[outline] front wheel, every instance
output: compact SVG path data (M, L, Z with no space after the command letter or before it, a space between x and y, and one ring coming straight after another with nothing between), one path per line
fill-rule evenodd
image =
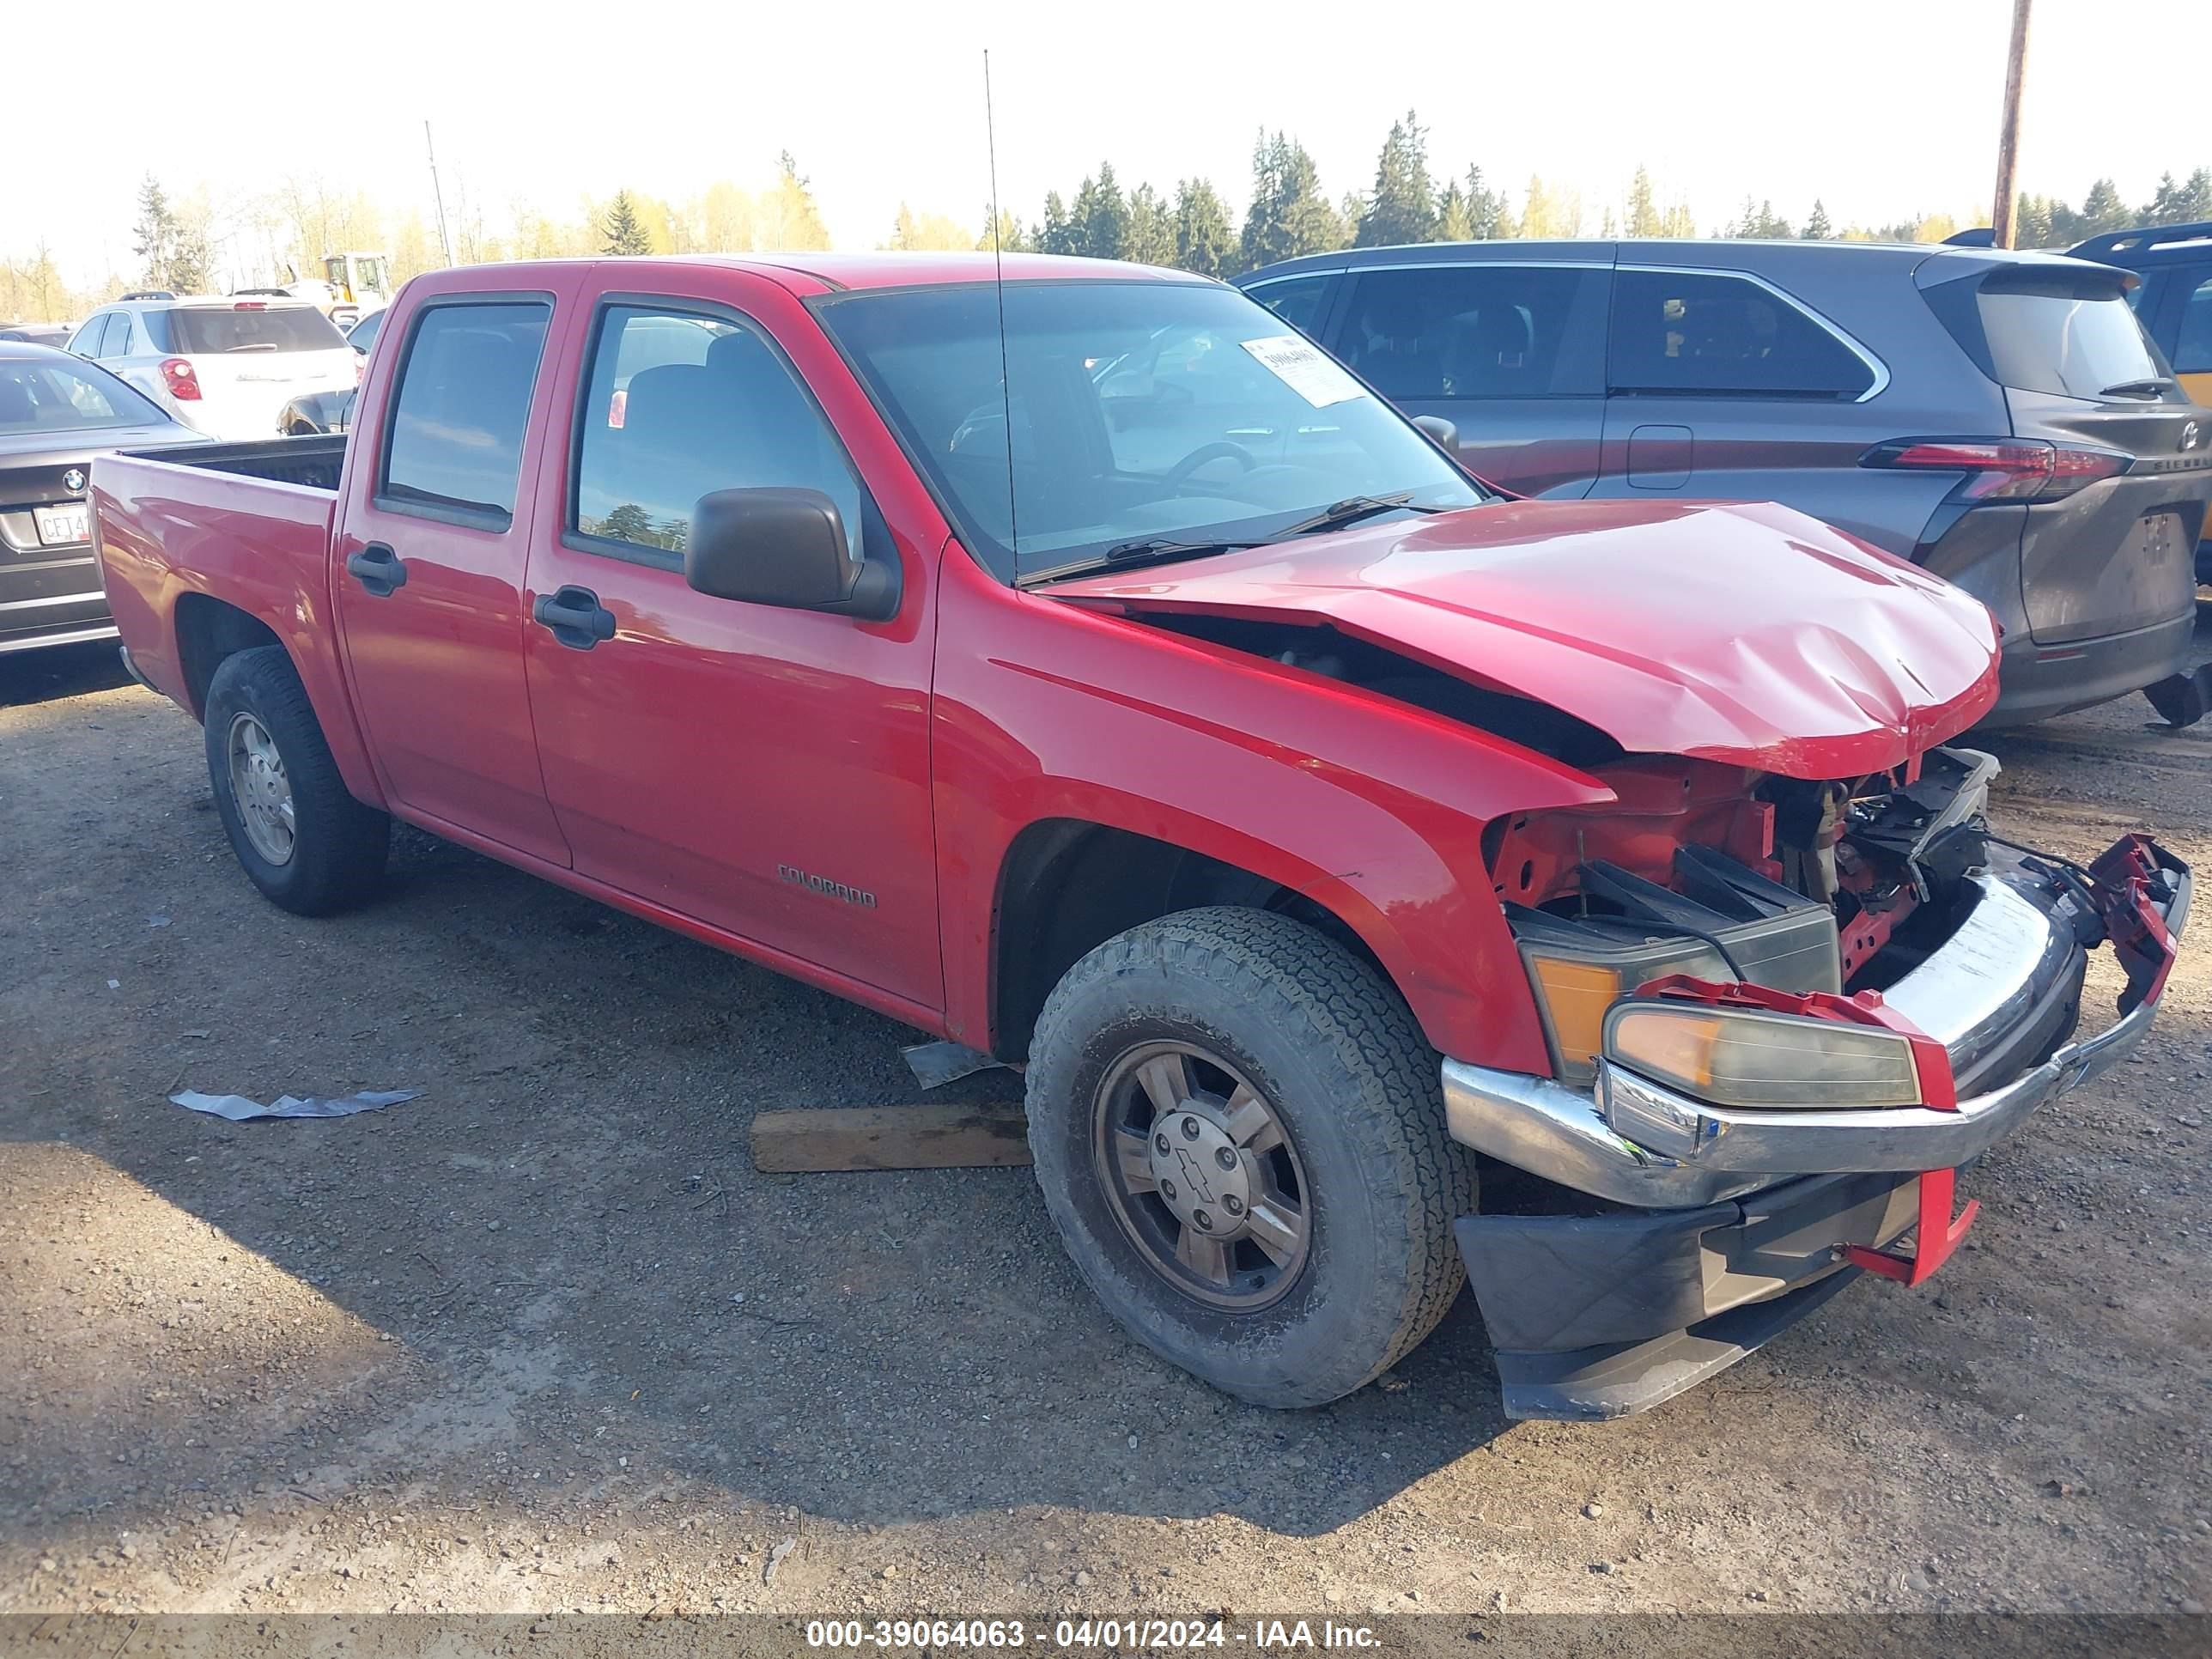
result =
M204 715L206 757L218 811L240 865L264 895L283 908L305 915L325 915L360 902L376 889L385 868L389 842L389 819L356 799L346 788L297 673L283 647L271 646L237 653L221 662L210 684Z
M1462 1281L1451 1222L1475 1206L1473 1162L1446 1134L1437 1060L1396 992L1374 969L1310 927L1270 912L1213 908L1175 915L1110 939L1071 968L1047 1002L1031 1045L1026 1092L1032 1158L1045 1203L1073 1259L1110 1314L1137 1339L1225 1393L1271 1407L1317 1406L1358 1389L1413 1349L1444 1315Z

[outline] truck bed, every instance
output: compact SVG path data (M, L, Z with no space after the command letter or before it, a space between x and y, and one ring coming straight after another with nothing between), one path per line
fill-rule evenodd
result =
M313 435L207 444L181 447L122 452L134 459L143 459L335 492L338 485L345 453L346 434L320 434Z
M285 644L326 726L341 732L351 729L331 628L331 548L344 450L343 435L319 435L100 454L93 462L90 495L109 604L134 668L148 683L198 714L209 665L221 652L204 647L209 640L236 641L248 635Z

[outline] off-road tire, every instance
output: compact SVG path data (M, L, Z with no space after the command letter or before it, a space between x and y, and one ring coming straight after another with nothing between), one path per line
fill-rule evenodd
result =
M356 800L343 783L299 676L282 647L268 646L234 653L220 663L209 687L204 714L205 752L216 807L235 855L248 877L268 899L289 912L311 916L331 914L360 904L377 891L386 866L390 835L388 817ZM232 784L228 747L233 720L242 712L254 716L274 741L289 784L295 822L291 857L282 864L272 862L256 848L245 829Z
M1311 927L1268 911L1216 907L1184 912L1135 927L1102 944L1071 968L1048 999L1033 1036L1026 1085L1030 1143L1041 1194L1072 1259L1112 1316L1141 1342L1219 1389L1276 1408L1318 1406L1358 1389L1413 1350L1445 1315L1463 1279L1451 1224L1475 1204L1474 1160L1446 1133L1437 1060L1399 994L1375 969ZM1211 1308L1164 1279L1120 1224L1092 1150L1096 1099L1115 1060L1139 1044L1163 1040L1199 1043L1228 1060L1268 1101L1288 1131L1309 1188L1310 1248L1297 1279L1278 1301L1250 1313Z

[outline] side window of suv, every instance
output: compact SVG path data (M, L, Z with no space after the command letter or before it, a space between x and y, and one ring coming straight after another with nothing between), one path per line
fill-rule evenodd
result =
M67 349L76 356L95 359L100 354L100 344L113 313L102 313L95 314L80 326L67 343Z
M1335 278L1329 273L1281 278L1258 284L1246 290L1250 298L1268 308L1304 335L1315 336L1325 308L1325 301Z
M380 507L501 530L511 522L531 400L551 313L546 301L447 302L428 307L415 320L388 423L378 495Z
M1572 267L1481 264L1451 266L1368 270L1361 273L1334 349L1388 398L1419 400L1596 396L1601 392L1606 275L1600 270Z
M2190 286L2182 301L2172 362L2174 372L2182 374L2212 374L2212 267L2200 266L2189 269L2181 280Z
M100 359L112 359L130 355L131 349L132 327L131 313L117 312L110 315L96 355Z
M705 495L724 489L769 486L817 489L836 503L856 559L861 550L863 500L858 479L830 424L779 355L754 331L724 317L612 305L602 313L582 408L570 508L574 532L646 562L674 566L686 547L695 506Z
M1796 303L1745 276L1717 273L1686 273L1624 268L1616 272L1608 373L1613 394L1708 395L1851 400L1866 394L1875 384L1875 372L1856 351Z

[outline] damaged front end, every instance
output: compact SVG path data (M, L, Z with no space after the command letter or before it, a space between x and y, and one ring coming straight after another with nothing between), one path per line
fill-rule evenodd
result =
M1447 1060L1443 1087L1454 1138L1541 1180L1528 1212L1463 1217L1458 1239L1496 1346L1509 1415L1574 1419L1619 1416L1660 1402L1741 1357L1866 1270L1917 1285L1939 1267L1972 1223L1973 1206L1954 1212L1954 1173L2047 1100L2090 1078L2133 1048L2154 1016L2190 901L2188 869L2145 836L2126 836L2086 868L1992 836L1982 816L1995 760L1954 747L1874 777L1820 783L1686 762L1626 761L1606 775L1619 799L1607 808L1531 815L1492 824L1485 849L1543 1022L1554 1075L1539 1078ZM2073 1042L2088 951L2110 942L2128 978L2114 1025Z

